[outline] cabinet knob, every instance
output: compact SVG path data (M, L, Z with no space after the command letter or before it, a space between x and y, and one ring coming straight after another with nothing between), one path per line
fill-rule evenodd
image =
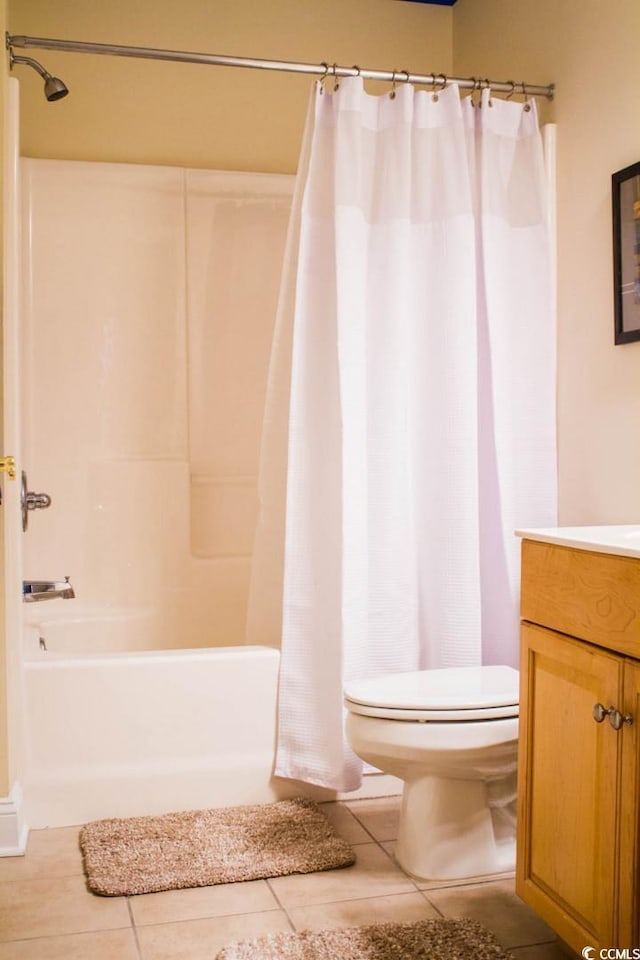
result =
M592 707L592 713L593 719L598 723L602 723L607 717L610 724L614 730L619 731L623 725L630 725L634 722L631 714L621 714L616 708L612 706L607 709L602 703L598 702Z
M605 708L603 704L598 701L594 706L592 710L592 714L593 718L597 723L601 723L613 712L615 712L615 707L610 707L609 709Z
M617 710L610 710L608 718L610 723L614 730L619 731L623 725L631 725L633 722L633 717L629 714L622 714Z

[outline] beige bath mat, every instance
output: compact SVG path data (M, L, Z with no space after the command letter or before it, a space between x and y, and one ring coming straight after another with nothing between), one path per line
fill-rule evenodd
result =
M131 895L341 868L355 863L355 855L347 843L337 836L328 820L313 801L299 798L267 804L214 809L121 819L109 819L92 822L82 828L79 836L89 888L95 893L107 896Z
M333 929L314 932L271 934L251 940L230 944L217 954L216 960L337 960L444 960L514 960L509 953L505 952L492 933L476 921L464 919L438 919L409 923L385 923L349 929Z

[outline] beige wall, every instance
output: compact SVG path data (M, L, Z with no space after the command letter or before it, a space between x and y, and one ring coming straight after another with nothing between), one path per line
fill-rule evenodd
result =
M34 157L158 163L210 168L295 173L311 79L302 75L35 51L30 53L66 82L73 95L55 104L46 104L38 76L26 67L19 67L24 121L22 125L23 154ZM111 0L107 3L89 3L84 0L9 0L11 33L315 63L326 62L386 69L440 70L450 72L452 59L452 13L450 8L389 0L271 0L261 4L251 0L187 0L179 5L172 0Z
M640 522L640 342L616 347L613 342L612 256L610 178L612 173L640 159L640 130L638 119L640 5L637 0L616 0L615 5L592 0L459 0L454 12L454 67L457 73L557 83L557 98L543 114L557 125L558 163L558 269L559 273L558 398L560 522L566 524Z

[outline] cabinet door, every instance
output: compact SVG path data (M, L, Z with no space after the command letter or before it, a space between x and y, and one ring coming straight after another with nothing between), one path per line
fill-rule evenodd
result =
M640 945L640 663L626 660L624 674L624 693L621 711L626 719L620 730L622 758L620 837L620 947L630 947Z
M619 749L621 738L607 721L596 723L591 712L598 701L607 708L622 701L623 658L544 628L522 623L518 824L517 893L579 954L586 945L596 948L616 946L618 889L616 865Z

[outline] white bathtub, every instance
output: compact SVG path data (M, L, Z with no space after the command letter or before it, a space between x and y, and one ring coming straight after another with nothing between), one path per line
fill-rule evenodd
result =
M146 630L144 617L129 619L94 619L46 620L26 625L24 673L26 761L23 788L26 821L31 828L77 824L101 817L142 815L176 810L270 801L301 792L299 784L272 778L276 724L276 705L279 652L269 647L247 646L135 652L109 652L109 644L126 636L135 644L136 628ZM47 649L40 648L43 636Z

